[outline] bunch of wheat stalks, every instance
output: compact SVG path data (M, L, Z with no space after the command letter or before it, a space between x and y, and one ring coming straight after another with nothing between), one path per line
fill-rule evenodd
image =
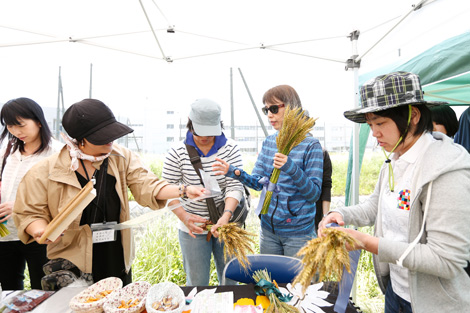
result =
M278 297L274 292L272 292L266 295L269 299L270 303L268 307L264 313L301 313L297 308L282 301ZM272 283L278 288L277 284L271 280L270 275L265 268L264 270L258 270L253 273L253 278L257 283L263 279L270 283Z
M0 237L4 237L8 235L9 233L10 235L10 233L7 228L5 224L1 223L0 224Z
M341 278L344 266L349 273L351 273L349 253L345 245L354 246L358 244L357 240L347 233L336 227L323 229L324 236L310 240L305 246L301 248L297 254L299 256L303 256L302 260L303 268L300 273L296 276L292 284L295 285L300 282L304 292L311 283L315 275L318 274L318 281L322 281L329 280L333 278Z
M308 117L301 108L295 108L291 109L290 106L286 106L282 126L276 139L277 151L287 156L293 148L303 141L314 126L316 119ZM271 191L267 191L263 204L261 214L267 214L273 192ZM274 168L270 177L270 182L276 185L280 174L280 169Z
M237 223L228 223L218 228L219 235L218 240L224 243L224 257L226 262L230 258L236 257L242 267L247 271L250 264L246 254L250 253L254 253L252 246L256 243L252 237L256 236L255 234L251 233L240 227L239 227ZM207 228L209 231L212 225L208 225Z

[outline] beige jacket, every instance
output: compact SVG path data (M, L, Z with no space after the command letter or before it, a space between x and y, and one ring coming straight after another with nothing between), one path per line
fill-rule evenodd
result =
M34 240L30 235L25 232L26 227L35 220L42 219L50 222L81 189L75 172L70 169L71 159L68 151L65 146L59 153L37 163L24 177L18 188L16 201L13 210L13 217L18 230L18 236L22 242L28 243ZM116 190L119 196L121 204L120 222L128 221L130 217L128 197L128 186L139 204L155 209L164 208L166 200L156 200L156 196L159 192L168 182L161 180L144 166L139 157L124 147L114 144L108 163L108 173L116 178ZM72 261L82 272L92 273L92 232L88 225L80 225L81 213L72 223L59 241L48 245L48 259L63 258ZM121 231L126 271L129 271L135 255L131 230L127 229ZM98 169L103 161L92 164Z

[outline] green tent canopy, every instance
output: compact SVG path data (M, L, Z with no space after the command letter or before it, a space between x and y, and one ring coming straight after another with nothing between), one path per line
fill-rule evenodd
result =
M379 75L397 71L403 71L412 72L419 75L424 93L424 99L428 101L444 101L453 106L459 106L470 105L470 32L466 32L462 34L448 39L434 46L404 63L399 64L395 63L364 74L359 77L359 87L367 81ZM361 124L359 135L359 168L361 168L365 148L370 129L367 124ZM352 149L350 149L346 189L346 205L350 205L351 177L353 162Z
M379 75L397 71L405 71L414 73L419 75L423 86L425 100L432 101L445 101L452 105L470 105L470 31L448 39L434 46L404 63L389 65L373 71L364 74L359 77L359 87L366 81Z

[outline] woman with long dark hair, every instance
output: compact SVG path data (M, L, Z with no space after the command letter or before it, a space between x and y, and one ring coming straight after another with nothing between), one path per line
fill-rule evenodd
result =
M0 136L0 142L4 145L0 152L1 164L1 189L0 222L5 224L10 234L4 237L0 237L0 249L2 256L0 260L0 282L5 290L20 290L24 288L24 273L27 262L31 285L32 289L41 289L41 279L44 275L42 267L48 260L46 256L46 247L37 243L25 245L19 240L16 227L11 216L18 186L23 177L30 168L40 160L49 156L60 149L60 143L54 140L41 108L36 102L28 98L17 98L9 101L3 105L0 114L0 121L4 128Z

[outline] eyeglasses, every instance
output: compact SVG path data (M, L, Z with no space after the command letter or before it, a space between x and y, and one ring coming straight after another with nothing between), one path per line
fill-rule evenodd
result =
M281 108L285 107L285 104L281 104L279 105L272 105L269 107L264 107L261 109L264 114L267 115L269 110L272 114L277 114L279 112L279 108Z

